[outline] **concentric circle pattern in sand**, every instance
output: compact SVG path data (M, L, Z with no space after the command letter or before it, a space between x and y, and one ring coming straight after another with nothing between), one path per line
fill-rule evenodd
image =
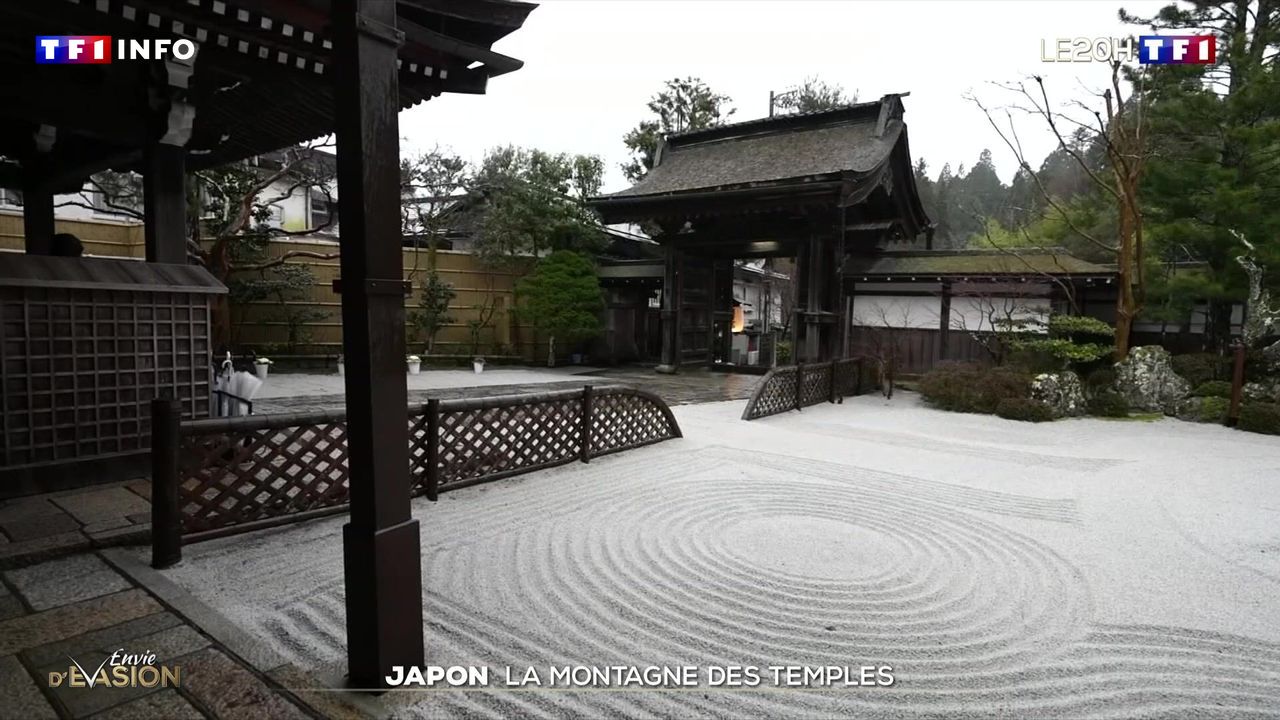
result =
M497 679L506 667L565 665L893 665L898 682L890 688L627 691L509 690L400 694L390 700L399 716L826 716L854 713L882 716L1091 716L1250 717L1280 713L1280 646L1258 640L1158 626L1100 626L1093 624L1089 585L1070 560L1021 530L1033 522L1069 527L1080 521L1075 502L988 491L846 466L722 448L681 452L640 452L517 482L457 492L422 514L428 657L433 664L489 665ZM284 604L257 622L296 661L305 665L337 664L343 649L340 585Z

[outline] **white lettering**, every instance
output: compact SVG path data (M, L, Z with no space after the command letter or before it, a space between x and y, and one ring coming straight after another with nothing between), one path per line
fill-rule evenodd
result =
M184 38L176 41L173 46L173 54L177 59L188 60L195 56L196 52L196 45L190 40Z
M1185 57L1189 43L1186 38L1172 38L1173 57L1174 61L1180 61Z
M1159 59L1160 51L1163 46L1163 40L1160 38L1148 38L1143 41L1151 60L1154 61Z
M84 42L82 38L72 38L68 40L68 59L73 60L77 59L82 54Z
M56 56L56 52L59 45L59 40L56 38L45 38L40 41L41 46L44 50L44 56L46 60L53 60Z

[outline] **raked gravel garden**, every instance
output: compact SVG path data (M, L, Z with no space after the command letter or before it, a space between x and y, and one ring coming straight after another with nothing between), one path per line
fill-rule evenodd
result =
M863 717L1267 717L1280 709L1280 444L1275 437L1150 413L1131 420L1072 416L1043 424L935 409L911 391L890 399L871 394L749 422L740 421L741 400L675 407L685 438L618 455L446 493L437 504L415 499L414 514L421 521L425 635L429 664L487 666L498 678L506 667L582 665L892 665L892 686L670 690L490 689L389 693L368 701L393 717L585 716L816 717L856 714ZM340 517L192 545L167 577L278 653L340 688L345 660Z

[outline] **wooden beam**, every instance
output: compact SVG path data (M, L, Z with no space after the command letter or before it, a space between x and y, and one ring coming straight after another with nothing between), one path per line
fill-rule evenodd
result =
M355 688L384 687L392 666L424 665L421 564L418 522L411 517L405 358L405 323L400 205L396 4L380 0L333 0L338 191L342 231L340 236L348 459L350 470L350 520L344 527L343 539L349 682Z
M182 264L187 263L186 240L185 147L153 143L147 147L144 157L143 182L145 255L147 262Z
M28 180L23 189L23 216L26 253L32 255L48 255L52 253L52 243L54 232L54 195L48 187L37 182L33 173L29 173Z

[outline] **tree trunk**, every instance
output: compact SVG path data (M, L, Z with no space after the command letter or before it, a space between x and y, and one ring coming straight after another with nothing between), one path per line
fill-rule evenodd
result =
M550 336L548 344L548 350L547 367L555 367L555 336Z

